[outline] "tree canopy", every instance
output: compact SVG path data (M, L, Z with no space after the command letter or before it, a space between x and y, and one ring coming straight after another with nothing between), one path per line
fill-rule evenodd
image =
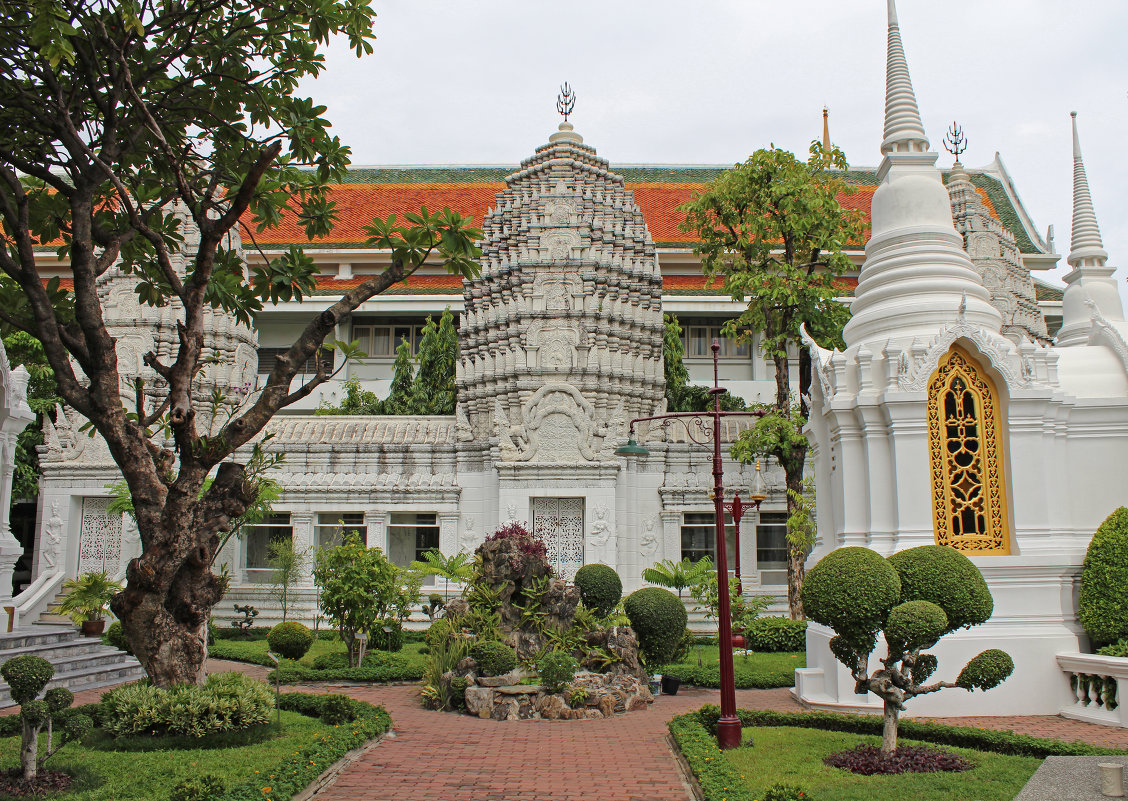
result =
M222 533L253 502L262 456L227 458L252 442L278 410L306 396L329 377L324 362L303 385L291 387L294 377L339 322L362 302L407 277L429 259L461 275L476 275L479 231L450 209L372 220L367 245L388 253L391 265L315 315L286 353L279 356L264 386L213 432L193 390L206 361L204 320L208 309L221 310L246 323L264 304L305 299L313 290L318 268L299 247L249 265L240 258L239 240L255 250L255 235L290 218L312 239L328 234L337 218L330 187L346 174L351 150L332 134L325 107L295 93L300 81L321 74L330 37L342 38L358 56L372 51L374 11L366 0L210 0L194 3L96 0L38 0L34 3L0 2L0 104L5 116L0 145L0 323L39 339L64 403L85 416L107 444L132 494L143 553L127 567L128 586L113 604L143 665L158 685L196 680L202 665L204 623L219 594L219 580L209 570ZM105 325L98 281L113 269L134 277L142 304L175 306L180 316L174 353L143 355L157 379L147 392L133 383L135 402L126 408L113 333ZM35 251L54 247L71 281L41 280ZM203 482L218 466L213 482L199 498Z

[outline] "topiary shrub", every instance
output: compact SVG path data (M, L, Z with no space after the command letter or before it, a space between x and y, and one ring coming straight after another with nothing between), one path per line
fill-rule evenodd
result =
M809 571L802 584L802 597L803 607L808 617L831 628L841 637L860 646L868 644L871 651L877 633L882 627L889 612L898 602L901 588L899 575L890 562L868 548L856 547L843 547L831 551Z
M986 583L979 571L965 556L955 549L938 545L929 545L904 550L889 557L888 561L898 573L901 584L901 601L928 601L940 607L947 617L947 632L978 625L989 619L993 611L993 600Z
M622 597L622 580L614 569L604 564L588 564L580 568L575 575L574 583L579 590L583 604L601 617L608 616Z
M1097 650L1097 653L1101 655L1123 658L1128 657L1128 639L1122 639L1117 642L1103 647Z
M807 620L794 620L780 615L754 618L745 631L748 646L751 650L759 652L789 652L804 651L806 647L806 636Z
M169 797L169 801L219 801L227 794L227 788L223 779L212 774L204 774L198 777L190 778L180 782L173 787Z
M32 655L21 655L6 661L0 669L0 674L8 684L13 701L22 705L35 699L54 675L54 668L46 659Z
M390 619L386 619L377 623L370 633L370 647L377 650L388 652L398 652L404 647L404 633L401 621Z
M358 702L342 694L330 694L325 696L321 704L320 719L328 725L339 725L352 722L357 718L359 707Z
M563 651L550 651L542 657L537 666L540 682L549 693L558 693L563 691L573 678L578 667L576 660L571 654Z
M108 644L131 655L133 654L125 634L123 624L119 621L114 621L107 629L105 633L105 639Z
M270 649L281 656L290 659L297 660L301 658L307 653L313 642L313 635L309 628L300 623L291 621L278 624L271 629L267 639Z
M624 609L633 629L638 637L641 655L648 666L652 666L667 663L674 659L685 630L688 617L684 606L677 596L668 590L656 587L638 589L626 598Z
M516 654L513 649L501 642L494 640L476 642L470 649L469 654L475 661L478 667L478 675L488 677L504 675L516 668L517 660Z
M1101 524L1090 542L1082 567L1078 614L1079 620L1095 649L1128 636L1128 508L1120 507Z
M20 704L21 734L20 760L22 776L25 781L33 781L44 762L69 742L82 739L92 728L92 720L86 715L68 709L74 700L73 694L65 688L54 688L45 692L43 700L35 700L54 674L54 668L46 659L32 655L23 655L6 661L0 668L0 675L9 684L11 698ZM39 734L45 725L48 729L47 749L39 756ZM55 723L61 724L62 730L59 737L53 737Z

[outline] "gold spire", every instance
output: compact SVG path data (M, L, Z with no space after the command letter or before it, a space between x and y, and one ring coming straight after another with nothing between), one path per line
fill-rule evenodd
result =
M823 149L829 151L831 148L831 142L829 133L828 112L828 108L824 105L823 112Z

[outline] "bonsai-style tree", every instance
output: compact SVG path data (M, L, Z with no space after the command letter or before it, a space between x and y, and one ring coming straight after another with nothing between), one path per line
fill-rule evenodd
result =
M73 693L64 688L52 688L45 693L43 700L35 700L53 676L54 668L46 659L32 655L23 655L7 660L0 668L0 674L9 686L12 699L20 705L21 733L20 764L24 781L34 779L44 762L68 742L82 739L92 728L92 720L84 714L72 714L64 720L63 735L56 746L53 742L54 725L62 712L70 707L74 699ZM48 731L47 746L42 756L39 756L39 735L45 726Z
M255 499L263 459L230 458L254 440L278 411L307 396L330 377L325 359L300 387L291 384L331 332L361 303L408 277L427 260L458 274L476 276L479 232L449 209L372 220L367 246L390 254L390 266L318 312L272 368L264 386L237 409L230 398L200 400L198 378L208 364L205 321L212 308L247 324L264 304L301 300L312 294L318 269L296 245L268 263L244 265L235 240L254 246L255 233L290 220L310 239L329 234L337 215L330 188L346 175L351 150L331 134L325 107L292 92L325 68L324 46L336 35L359 55L372 51L374 13L368 0L218 0L214 2L120 3L44 0L5 5L0 35L0 106L4 111L4 133L0 137L0 323L40 340L60 397L102 436L132 495L143 553L127 566L127 587L112 602L138 658L157 686L197 682L206 652L201 633L223 587L210 569L224 533ZM140 304L176 308L178 342L172 352L142 356L158 380L124 388L114 334L106 326L99 278L113 268L132 275ZM55 246L69 280L43 280L36 261L37 248ZM210 410L218 404L232 411L213 431Z
M836 631L829 645L836 658L851 671L858 693L872 692L884 701L883 753L891 753L897 746L898 717L910 698L952 687L987 690L997 686L1013 672L1014 664L1008 653L994 648L984 651L964 665L955 682L941 681L926 683L938 668L937 656L927 653L943 635L986 622L993 612L993 600L984 578L966 556L953 549L934 545L907 549L886 559L866 547L843 547L830 552L808 574L802 590L804 607L809 618ZM888 647L879 669L868 673L869 656L877 647L877 634L882 632Z
M803 325L825 346L840 345L841 329L850 315L837 299L842 293L839 276L853 267L843 249L863 242L862 213L842 207L837 197L854 191L842 180L847 160L840 149L825 150L815 141L806 162L799 161L790 153L773 147L756 151L747 161L718 176L701 195L679 208L687 214L682 230L698 234L696 250L707 276L723 276L725 290L736 301L748 303L745 312L725 325L727 335L746 339L758 334L760 349L773 362L777 395L765 415L732 446L732 457L746 464L763 455L774 456L785 472L789 515L795 511L793 493L800 493L808 442L802 431L807 416L806 399L810 384L810 358L805 348L800 348L799 405L793 404L788 350L800 345ZM788 600L791 617L803 617L800 594L806 558L814 541L788 529Z
M677 590L680 599L684 590L699 585L714 571L712 560L706 556L695 562L685 557L677 563L672 560L661 560L651 567L643 570L642 578L652 584Z
M366 548L357 533L349 533L341 545L317 551L313 578L319 589L319 606L331 623L337 628L348 651L350 666L356 666L359 650L356 634L362 632L369 633L400 608L419 602L417 589L413 599L406 598L403 589L402 570L385 557L379 548Z

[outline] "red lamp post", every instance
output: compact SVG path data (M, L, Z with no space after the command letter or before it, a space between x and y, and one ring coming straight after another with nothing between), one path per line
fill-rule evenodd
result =
M712 411L676 413L635 418L630 421L630 437L627 444L616 450L619 455L647 455L649 451L635 442L633 434L636 423L647 421L659 421L664 427L677 420L685 427L690 440L698 444L712 443L714 489L716 562L719 602L718 606L721 713L717 728L718 746L722 749L737 748L741 742L741 727L736 711L730 604L728 589L728 573L724 515L725 511L720 423L722 416L761 416L763 412L726 412L720 410L719 397L725 390L719 386L718 367L719 343L715 338L712 345L714 372L714 387L709 390L714 402ZM711 420L711 426L707 428L707 420Z

